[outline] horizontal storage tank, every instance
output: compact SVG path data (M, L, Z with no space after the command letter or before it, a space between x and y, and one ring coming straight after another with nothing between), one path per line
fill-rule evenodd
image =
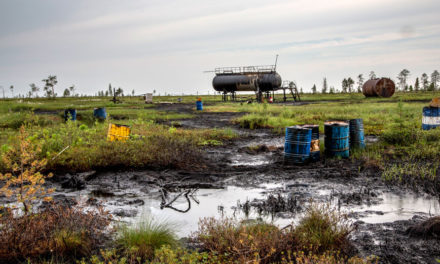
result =
M258 87L261 92L276 90L281 87L282 81L281 77L278 73L274 72L273 73L249 74L219 74L215 76L212 83L213 87L216 91L223 92L250 91L256 91Z
M363 88L362 86L363 94L367 97L390 97L394 94L395 90L395 85L393 81L391 79L387 78L379 78L377 79L368 80L368 81L364 83Z

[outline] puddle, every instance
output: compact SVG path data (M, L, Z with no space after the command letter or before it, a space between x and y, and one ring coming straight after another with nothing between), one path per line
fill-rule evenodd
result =
M139 212L136 217L119 217L121 221L132 223L139 221L146 216L152 216L157 219L165 220L177 227L177 234L182 237L187 236L198 229L198 223L199 219L207 217L213 217L217 218L226 217L233 217L240 220L249 219L256 219L260 218L268 222L272 222L272 218L269 216L261 216L252 211L247 215L241 210L237 209L237 204L247 200L260 199L264 197L265 188L243 188L230 186L224 189L201 189L197 191L196 197L200 204L191 201L191 209L186 213L181 213L168 208L160 209L160 201L147 196L136 198L143 200L145 204L136 208ZM172 205L179 209L185 209L189 206L185 198L180 198ZM134 207L109 205L110 200L103 204L108 210L113 211L121 208L126 209ZM279 226L287 226L292 220L279 218L273 222Z
M438 200L410 194L400 195L386 192L378 194L374 199L374 203L346 204L338 202L341 196L335 195L335 190L346 192L351 195L357 193L356 187L333 183L323 180L318 181L308 178L304 178L283 182L269 181L252 188L229 186L223 189L199 189L195 196L199 203L191 202L191 209L186 213L181 213L169 208L160 209L160 196L156 189L147 194L141 191L139 186L128 186L114 190L115 196L107 197L91 196L91 189L62 194L70 196L75 196L78 200L85 201L91 197L103 202L104 207L108 210L122 216L115 219L130 223L138 221L143 217L148 215L174 223L178 230L178 235L184 237L197 230L199 218L210 217L221 218L222 216L233 217L240 219L256 219L261 218L268 222L272 222L278 226L283 227L293 222L297 222L302 213L278 213L275 218L270 214L260 214L252 206L247 215L237 206L248 201L252 202L267 199L269 194L280 195L284 197L295 196L301 207L305 208L311 198L319 203L329 203L344 212L348 212L353 221L361 220L367 223L383 223L409 219L416 215L440 215L440 204ZM187 200L182 196L173 203L173 207L184 210L189 206ZM176 193L170 193L170 198L175 197ZM128 214L118 214L124 212Z
M231 158L231 165L234 166L258 166L266 164L269 164L271 161L271 155L251 155L242 153L238 153Z
M412 218L415 214L440 215L440 204L438 200L434 199L429 199L412 194L406 194L401 196L389 193L386 193L379 196L383 201L376 205L356 207L351 210L356 213L360 212L371 211L372 213L359 219L367 223L377 223L390 222L400 220L406 220Z

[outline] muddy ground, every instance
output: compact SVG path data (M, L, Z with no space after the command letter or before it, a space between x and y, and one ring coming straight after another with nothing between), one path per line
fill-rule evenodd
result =
M244 113L226 113L194 112L194 104L160 104L155 107L162 111L196 114L194 118L174 121L167 121L163 123L186 128L222 128L229 127L239 134L238 138L216 147L207 147L204 151L208 169L201 171L158 170L94 172L71 175L57 175L55 185L57 189L55 200L65 203L83 203L92 207L102 203L119 221L132 222L146 214L179 220L181 228L179 235L186 236L197 229L197 218L208 216L220 217L224 215L249 220L262 219L273 222L281 226L297 221L310 202L327 203L347 213L356 228L352 236L354 253L363 257L374 255L379 256L379 263L437 263L435 259L440 259L440 238L434 234L415 235L408 231L412 227L419 225L431 217L440 214L440 206L437 198L386 184L381 179L379 170L370 167L366 168L360 161L327 159L322 158L320 162L299 166L288 166L283 164L283 137L265 129L254 130L242 129L230 122Z

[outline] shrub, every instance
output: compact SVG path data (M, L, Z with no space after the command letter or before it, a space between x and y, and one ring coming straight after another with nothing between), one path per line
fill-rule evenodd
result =
M194 235L194 240L199 243L202 249L207 251L216 253L227 262L234 261L238 263L254 262L259 263L271 263L275 261L279 261L283 255L295 245L295 240L291 229L281 230L274 225L260 222L247 224L242 223L238 223L231 219L227 219L217 220L213 218L205 218L200 221L198 230Z
M295 229L295 236L298 240L303 250L310 251L314 253L322 253L328 251L342 251L346 250L349 244L348 237L350 233L354 230L346 215L340 213L331 208L330 205L318 205L313 203L307 208L305 216L301 219L299 224Z
M92 250L98 248L104 241L107 237L107 227L110 223L111 218L109 214L100 209L97 211L85 211L80 207L68 208L60 205L50 204L44 211L16 217L12 212L3 215L0 220L0 261L21 261L27 259L40 259L45 257L69 259L91 254Z
M40 173L45 167L47 163L47 159L39 159L38 154L40 151L40 145L33 145L24 126L21 126L18 138L18 144L11 147L2 155L2 160L5 168L8 172L4 174L0 173L0 181L4 181L3 185L0 189L0 195L3 194L9 197L13 197L17 202L22 204L24 212L27 213L31 210L32 202L34 200L41 199L49 200L51 199L46 195L54 191L54 189L47 189L43 186L46 178L50 178L53 174L44 175Z
M165 245L172 246L177 246L177 237L171 225L166 222L159 222L150 218L138 223L132 227L125 226L120 228L118 237L116 242L119 249L129 259L140 259L143 261L153 259L155 251Z

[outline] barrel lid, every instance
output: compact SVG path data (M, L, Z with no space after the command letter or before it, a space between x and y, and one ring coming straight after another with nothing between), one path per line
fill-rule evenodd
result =
M327 121L323 124L325 125L330 126L345 126L349 125L349 122L340 120L333 120L331 121Z

